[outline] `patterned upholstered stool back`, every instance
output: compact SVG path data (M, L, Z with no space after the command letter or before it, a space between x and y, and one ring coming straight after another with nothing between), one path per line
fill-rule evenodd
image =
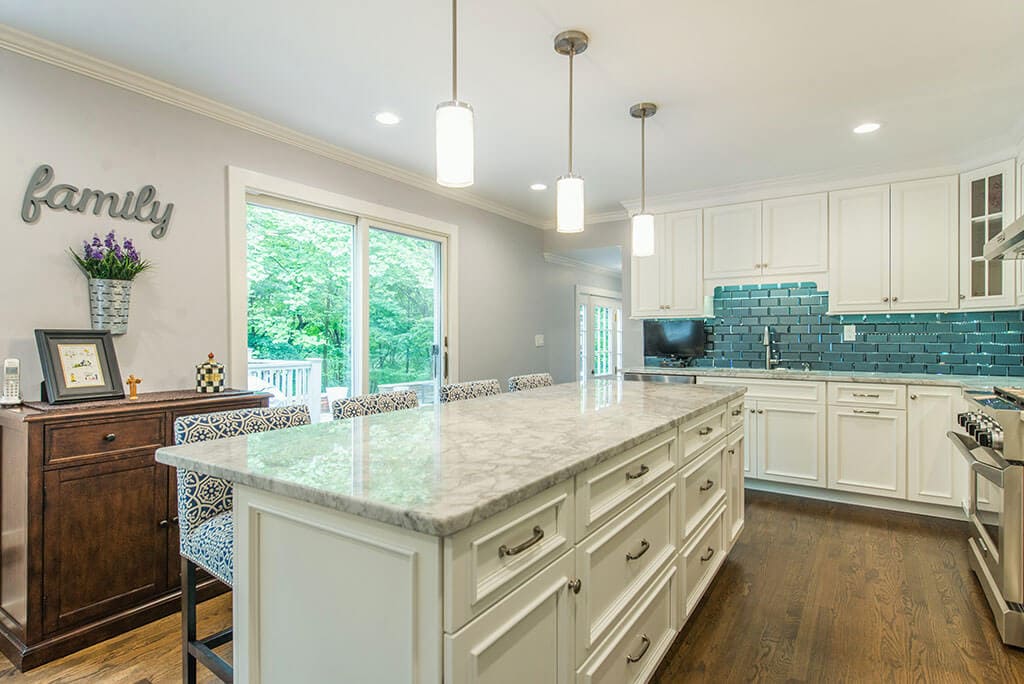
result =
M333 419L341 419L385 413L401 410L417 408L419 404L418 397L415 391L402 391L385 393L367 394L345 399L337 400L331 405Z
M181 444L213 440L310 424L310 415L307 405L296 405L283 407L246 409L222 412L191 415L177 418L174 425L175 443ZM230 510L232 506L232 488L229 482L220 478L179 468L177 472L178 505L180 532L183 538L194 528L214 516Z
M445 403L488 396L498 395L501 391L499 381L495 379L489 379L444 385L440 388L440 402Z
M553 385L553 377L548 373L536 373L510 377L508 386L510 392L520 391L534 389L551 386Z

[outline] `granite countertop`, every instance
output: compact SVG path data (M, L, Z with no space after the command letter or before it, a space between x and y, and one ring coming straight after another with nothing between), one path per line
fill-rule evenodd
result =
M846 382L884 384L906 384L962 387L966 389L990 389L995 385L1009 387L1024 387L1024 377L953 375L867 372L861 371L809 371L785 369L727 368L686 367L688 368L637 367L624 369L624 373L638 373L717 377Z
M234 482L432 535L448 536L501 511L639 443L708 410L742 396L744 389L693 385L661 385L613 380L594 380L582 385L570 384L359 418L341 420L234 438L162 448L155 455L160 462L214 475Z

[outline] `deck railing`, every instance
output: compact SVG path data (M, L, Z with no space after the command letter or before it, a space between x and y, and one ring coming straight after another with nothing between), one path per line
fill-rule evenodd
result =
M249 359L248 364L248 375L270 385L276 390L273 404L306 404L309 408L312 421L318 422L321 414L322 400L322 359L290 360L265 360Z

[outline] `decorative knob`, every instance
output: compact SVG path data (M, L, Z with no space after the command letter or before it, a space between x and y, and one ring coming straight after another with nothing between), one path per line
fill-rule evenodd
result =
M897 302L898 301L898 297L894 296L892 299L893 302Z
M580 578L575 578L568 581L568 587L574 594L578 594L581 590L582 586L582 582Z
M116 440L116 434L114 433L110 433L104 436L104 440L108 442L112 442Z
M911 394L910 397L911 400L917 400L918 396L919 395L913 394Z
M889 297L883 297L882 301L885 302L889 302Z

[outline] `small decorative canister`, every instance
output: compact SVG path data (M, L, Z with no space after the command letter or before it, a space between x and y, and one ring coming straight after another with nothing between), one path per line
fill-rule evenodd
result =
M107 330L116 335L127 333L130 301L133 282L129 280L124 280L89 278L88 282L91 326L93 330Z
M208 361L196 366L196 388L198 393L218 393L224 391L224 365L214 360L214 353L208 354Z

